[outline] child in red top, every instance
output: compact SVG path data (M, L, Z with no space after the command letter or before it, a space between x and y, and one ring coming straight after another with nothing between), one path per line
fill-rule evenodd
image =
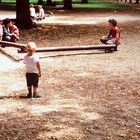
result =
M100 39L101 42L105 44L116 44L116 45L120 44L120 31L118 27L117 26L117 21L115 19L111 19L107 22L109 22L110 31L108 36L106 37L102 37L104 38Z
M4 20L0 19L0 40L2 40L3 32L3 21Z
M11 21L10 24L10 28L9 26L10 30L10 31L12 35L12 40L10 41L15 42L19 40L19 31L16 25L14 25Z

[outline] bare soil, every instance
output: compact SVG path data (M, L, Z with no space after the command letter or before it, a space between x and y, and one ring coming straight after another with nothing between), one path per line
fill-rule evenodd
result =
M1 63L0 68L0 74L1 80L0 89L0 140L80 140L139 140L140 136L140 65L140 42L139 38L140 34L140 20L136 20L132 21L128 20L128 22L124 21L119 24L122 33L121 38L121 44L119 47L117 52L105 54L103 51L96 51L60 53L49 53L37 54L41 56L46 56L49 58L41 59L42 71L42 76L40 80L40 84L39 89L41 93L42 97L38 99L25 99L20 97L27 94L25 76L24 65L20 62L13 62L1 54L0 55L0 59ZM20 43L26 43L29 41L35 41L39 47L61 46L74 45L84 45L99 44L100 37L106 35L108 31L106 22L90 25L64 25L56 24L40 25L38 29L34 29L26 31L22 30ZM23 55L18 55L14 49L5 50L18 57L23 57Z

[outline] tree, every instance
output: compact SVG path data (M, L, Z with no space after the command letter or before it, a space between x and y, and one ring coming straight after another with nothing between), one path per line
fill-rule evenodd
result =
M29 4L29 0L16 0L16 23L18 27L24 29L28 29L32 28L32 21L30 17Z
M139 0L136 0L136 4L139 4Z
M43 4L43 0L38 0L38 5L42 5Z
M55 6L55 4L51 1L53 0L47 0L46 3L47 6Z
M64 0L64 9L72 9L72 0Z
M132 3L132 0L129 0L129 3Z
M81 0L81 3L84 4L88 3L88 0Z

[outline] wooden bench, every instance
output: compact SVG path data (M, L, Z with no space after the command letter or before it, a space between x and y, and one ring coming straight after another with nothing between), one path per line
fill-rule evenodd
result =
M74 46L58 47L53 47L41 48L37 48L36 52L53 52L68 51L74 51L89 50L104 50L106 54L107 53L110 52L115 51L117 50L117 46L113 44L109 45L96 45L80 46ZM27 46L24 44L15 43L3 41L0 41L0 45L2 45L6 47L14 47L19 49L18 52L19 53L26 53L25 47Z

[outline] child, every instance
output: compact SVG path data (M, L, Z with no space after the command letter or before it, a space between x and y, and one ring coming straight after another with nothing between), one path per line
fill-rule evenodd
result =
M27 55L24 57L23 61L26 67L26 77L28 89L29 94L28 92L27 98L32 98L32 89L33 91L33 96L34 98L38 98L41 96L37 94L38 85L39 79L40 76L41 78L41 70L40 66L39 59L38 57L34 55L34 53L36 50L36 46L34 42L30 42L27 45L26 49L27 51Z
M3 26L2 23L3 25L3 20L1 18L0 21L0 40L2 40L3 32Z
M11 41L13 42L17 42L19 39L19 31L16 25L15 26L11 20L10 25L10 27L9 28L12 35Z
M109 22L110 31L108 36L106 37L102 37L104 38L100 39L101 42L105 44L114 44L119 45L120 43L120 31L118 27L117 26L117 21L115 19L111 19L107 22Z
M6 18L8 19L4 19L3 22L3 36L2 40L6 41L11 42L12 35L10 31L10 21L11 23L10 19Z
M34 20L36 16L35 11L34 5L32 4L30 4L30 16L32 20Z
M15 41L19 40L19 32L18 28L14 25L13 24L11 20L7 18L8 19L4 19L3 22L3 39L4 41L13 42L17 42Z
M39 12L39 14L36 18L37 21L45 19L45 15L44 10L41 5L38 6Z

